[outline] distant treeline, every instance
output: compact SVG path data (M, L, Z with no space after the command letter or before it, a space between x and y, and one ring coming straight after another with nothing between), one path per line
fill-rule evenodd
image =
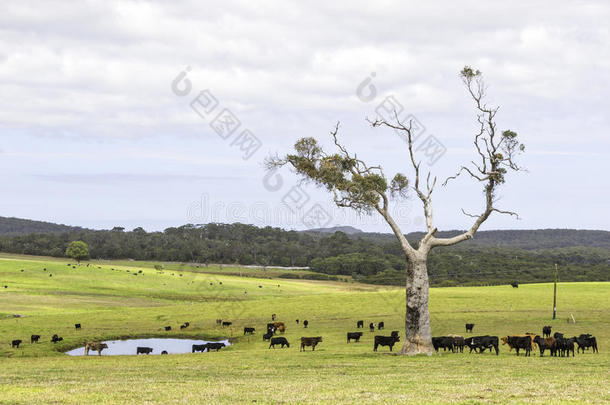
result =
M209 263L273 266L310 266L313 271L320 273L320 280L340 276L351 276L356 280L369 283L399 285L404 285L404 258L397 242L387 235L359 233L349 236L341 232L331 234L288 231L270 227L261 228L242 224L188 225L167 229L162 232L147 232L139 227L127 233L122 227L104 231L73 228L67 232L48 234L41 233L0 237L0 252L62 257L69 242L80 239L88 244L92 258ZM442 286L461 285L503 284L515 281L522 283L552 281L554 263L559 263L561 281L606 281L610 279L610 249L602 247L605 242L598 240L582 246L572 246L575 236L564 235L569 241L564 244L548 230L542 231L494 231L492 237L486 236L487 243L469 241L461 245L433 250L429 258L428 268L432 285ZM514 235L509 243L501 244L501 234ZM530 245L519 242L518 236L522 236ZM538 233L536 237L530 237L527 232ZM575 238L581 244L583 235ZM524 233L516 236L510 232Z

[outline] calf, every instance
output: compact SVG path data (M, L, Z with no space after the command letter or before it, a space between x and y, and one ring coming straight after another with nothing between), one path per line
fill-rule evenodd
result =
M357 328L363 328L364 322L363 320L359 320L358 322L357 320Z
M58 336L59 335L55 334L52 337L51 342L56 343L63 340L63 338Z
M153 352L153 348L147 347L137 347L136 355L142 354L146 354L147 355Z
M304 328L307 328L309 323L308 320L304 320L303 323Z
M550 337L551 335L551 331L552 327L550 326L543 326L542 333L543 331L543 337L546 338Z
M275 321L276 319L276 314L275 313L270 317L272 317L272 321Z
M595 337L589 334L582 334L578 337L573 337L578 346L577 350L579 353L581 349L584 354L585 349L592 348L593 353L598 353L598 349L596 339Z
M165 331L171 331L172 327L171 329L171 326L166 326L164 327Z
M296 319L296 324L299 324L299 319Z
M35 343L38 342L41 336L39 335L31 335L31 343Z
M463 337L459 335L449 335L447 336L453 338L453 351L456 352L459 350L460 353L463 353L463 349L465 345L465 341Z
M269 349L270 348L272 347L275 348L275 345L281 345L281 348L284 348L284 346L288 347L289 349L290 345L286 338L282 337L273 337L275 338L271 338Z
M384 329L385 326L383 321L382 321L378 323L378 330L380 330Z
M397 337L399 336L399 332L397 331L392 331L391 334L392 337Z
M432 343L435 351L438 352L440 347L445 351L448 349L453 352L454 342L453 337L443 336L441 337L432 337Z
M467 323L465 324L466 332L468 332L472 333L473 329L475 325L476 324L471 323Z
M273 336L273 332L269 331L263 335L263 341L269 341Z
M183 330L181 329L186 329L188 326L184 324L182 325L180 325L180 329Z
M551 353L552 357L555 353L556 347L556 343L554 338L553 337L543 338L538 335L534 337L534 342L538 345L540 352L540 356L543 357L544 351L548 349Z
M77 323L74 325L76 330L81 329L81 324L79 323Z
M520 285L516 282L512 282L510 285L514 288L518 288L518 285Z
M220 343L212 342L206 344L208 352L209 352L212 350L218 351L222 348L226 346L224 343Z
M222 323L222 319L216 319L216 324L219 325Z
M508 336L502 340L506 339L507 343L509 344L511 348L515 348L517 357L519 355L519 350L524 348L525 352L525 356L530 356L532 348L532 341L530 336Z
M388 336L382 336L376 335L374 338L374 350L376 353L378 346L389 346L390 350L391 352L395 343L400 341L400 337Z
M227 327L232 325L232 322L228 321L222 321L222 327Z
M203 352L205 351L207 347L206 344L193 344L192 347L192 353L199 352Z
M189 327L190 326L190 322L185 322L184 325L185 327Z
M564 357L566 356L569 357L570 350L571 351L574 358L574 346L575 338L565 338L561 337L557 339L556 340L556 345L559 356Z
M371 322L369 325L370 332L374 332L375 328L375 324Z
M17 340L12 340L11 345L12 348L19 348L19 346L22 342L22 340L16 339Z
M305 351L305 347L307 346L311 346L312 347L312 351L316 351L315 350L316 345L322 342L322 337L301 337L301 344L300 351Z
M255 328L253 327L244 327L244 335L247 334L253 334L255 332Z
M484 336L480 336L472 337L465 339L465 345L470 348L470 354L473 350L476 352L482 353L487 349L489 349L491 353L492 348L496 350L496 355L499 355L499 340L497 336L492 336L486 335Z
M350 343L350 340L354 340L359 343L359 339L362 337L363 333L364 332L347 332L347 343Z

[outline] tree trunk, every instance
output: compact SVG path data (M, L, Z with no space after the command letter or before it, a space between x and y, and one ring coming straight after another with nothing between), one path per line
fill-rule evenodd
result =
M429 285L427 269L427 258L418 258L416 261L407 261L406 300L405 333L405 339L403 347L400 354L405 355L410 355L423 354L432 355L434 352L431 339L431 329L428 305L428 298L429 294L428 289Z

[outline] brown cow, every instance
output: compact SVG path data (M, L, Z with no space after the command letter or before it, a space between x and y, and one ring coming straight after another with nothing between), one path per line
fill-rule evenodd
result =
M322 337L301 337L301 344L300 351L304 351L306 346L312 346L312 351L315 351L315 348L318 343L322 342Z
M286 329L284 322L273 322L274 326L282 333L284 333Z

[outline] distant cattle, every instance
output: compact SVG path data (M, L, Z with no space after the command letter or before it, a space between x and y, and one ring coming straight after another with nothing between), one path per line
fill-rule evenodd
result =
M163 350L161 353L161 355L166 355L169 353L167 351Z
M275 321L276 319L276 314L275 313L271 315L272 321Z
M90 350L97 351L98 351L98 356L102 356L101 355L102 350L108 348L107 344L99 342L87 342L85 346L85 355L88 355Z
M543 326L543 330L542 328L543 333L543 337L546 338L550 337L551 335L551 331L552 327L550 326Z
M191 326L190 325L190 322L186 322L183 324L187 327Z
M171 326L166 326L164 327L165 331L171 331L172 327L171 329Z
M308 320L304 320L303 323L304 328L307 328L309 323Z
M574 344L577 338L567 338L561 337L556 339L556 344L557 354L562 357L567 356L568 358L571 351L573 358L574 356Z
M502 338L503 344L506 340L506 342L510 347L516 349L516 355L519 356L519 352L521 349L525 350L525 355L526 357L531 355L532 345L532 338L529 336L507 336Z
M296 319L296 324L299 324L299 319Z
M553 335L553 337L556 339L565 337L564 336L564 334L563 333L555 332Z
M359 320L358 322L357 320L357 328L363 328L364 322L363 320Z
M244 327L244 335L247 334L253 334L255 332L255 328L253 327Z
M228 321L222 321L222 327L227 327L232 325L232 322Z
M453 352L454 350L454 340L452 337L446 336L442 336L438 337L432 337L432 343L435 351L438 352L442 347L443 351L449 350Z
M453 338L453 351L456 352L459 350L460 353L463 353L463 349L465 345L465 340L462 336L458 335L447 335L452 338Z
M530 340L530 348L531 350L535 349L535 345L534 339L536 335L531 333L527 333L525 334L518 335L514 335L503 337L501 339L502 345L508 345L509 347L509 351L511 351L515 347L512 342L514 342L508 337L528 337Z
M466 339L464 344L470 348L470 354L473 350L476 352L482 353L487 349L489 349L491 353L492 348L496 350L496 355L499 355L499 340L497 336L492 336L487 335L483 336L470 337Z
M263 335L263 341L269 341L273 336L273 332L269 331Z
M300 351L304 351L306 346L311 346L313 352L315 349L316 345L322 342L322 337L301 337L301 342Z
M224 343L218 343L212 342L206 344L208 352L212 350L218 351L222 348L226 346Z
M290 347L290 345L286 338L282 337L272 337L270 343L269 348L275 348L275 345L281 345L281 349L285 347L283 346Z
M277 330L277 328L274 323L268 323L267 326L267 333L275 334Z
M216 324L219 325L222 323L222 319L216 319Z
M359 339L362 337L363 333L364 332L347 332L347 343L350 343L350 340L354 340L359 343Z
M63 340L63 338L58 336L59 335L55 334L52 337L51 342L56 343Z
M598 349L597 342L595 337L589 334L582 334L578 337L573 337L578 346L577 351L578 353L582 349L582 353L585 353L585 349L592 348L593 353L598 353Z
M374 332L375 328L375 324L371 322L369 325L369 328L370 332Z
M400 338L396 336L397 337L391 336L384 336L376 335L374 338L374 351L377 351L378 346L389 346L390 351L392 351L393 347L396 343L400 341Z
M137 347L136 354L137 355L141 354L145 354L147 355L153 352L153 348L147 347Z
M472 333L473 329L475 325L476 324L470 323L466 323L465 326L466 332L468 332Z
M207 347L206 344L193 344L192 347L192 353L199 352L203 352L205 351Z
M519 284L516 282L512 282L510 285L514 288L518 288Z
M19 348L19 346L22 342L22 340L16 339L17 340L12 340L11 345L11 347L15 348Z
M38 342L41 336L39 335L31 335L31 343L33 343Z
M382 321L378 323L378 330L380 330L384 329L385 326L383 321Z
M182 329L186 329L188 326L185 324L181 325L180 326L181 331Z
M273 322L274 326L282 333L284 333L286 329L284 322ZM304 324L306 322L305 320Z
M551 352L551 356L554 356L556 351L556 343L554 338L550 337L544 338L538 335L534 337L534 342L538 345L540 353L540 355L542 358L544 353L547 349Z

